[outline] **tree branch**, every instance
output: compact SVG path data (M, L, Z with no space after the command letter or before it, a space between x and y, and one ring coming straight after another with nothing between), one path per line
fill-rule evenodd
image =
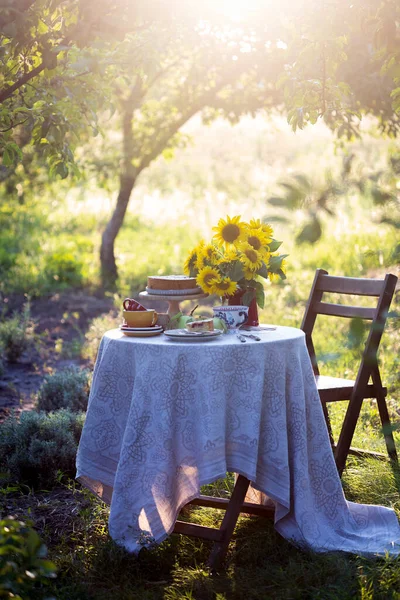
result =
M46 68L46 63L45 61L27 73L22 76L13 84L0 92L0 103L4 102L7 99L18 89L20 88L41 72Z

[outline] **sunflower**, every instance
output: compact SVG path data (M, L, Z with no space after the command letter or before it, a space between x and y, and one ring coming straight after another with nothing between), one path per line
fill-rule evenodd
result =
M203 250L205 244L204 240L200 240L200 241L196 247L196 251L197 255L195 267L196 268L196 272L198 272L204 267Z
M245 268L243 269L244 277L247 281L249 281L255 278L255 272Z
M237 287L237 283L233 281L228 277L220 277L216 280L214 280L212 288L213 293L220 296L233 295L236 291Z
M226 264L226 265L235 261L239 259L240 254L235 246L230 246L230 248L226 249L224 253L221 257L217 263L221 265Z
M279 274L269 271L268 274L268 276L271 282L276 282L280 280L280 278ZM280 270L285 274L286 274L286 268L287 264L285 260L286 259L283 259L280 266Z
M220 278L220 274L214 267L206 266L201 270L197 276L196 281L197 285L201 287L206 293L213 293L213 286L216 281Z
M217 246L211 243L210 244L206 244L202 246L201 251L201 255L202 261L212 266L218 264L220 256Z
M243 242L239 248L241 252L240 260L247 269L254 272L258 270L262 266L263 262L263 257L261 253L254 249L254 247L247 242Z
M269 224L263 223L259 220L261 219L251 219L249 225L249 229L254 229L261 230L269 239L270 237L269 241L271 241L273 234L273 230L272 228Z
M216 232L213 238L217 243L225 245L227 248L231 245L236 245L241 242L246 230L246 224L240 221L240 216L235 216L231 219L228 215L226 221L221 218L218 223L218 227L213 227L212 230Z
M246 232L245 237L245 241L249 243L256 251L263 253L267 252L269 250L268 245L271 241L267 234L262 231L264 230L253 228L249 228Z
M197 271L198 252L198 248L197 246L191 250L184 264L184 274L188 276L189 276Z

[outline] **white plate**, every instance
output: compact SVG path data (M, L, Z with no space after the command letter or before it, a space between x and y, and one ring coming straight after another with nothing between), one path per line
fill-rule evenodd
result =
M163 329L161 325L153 325L155 326L143 327L127 327L121 326L118 328L122 331L153 331Z
M160 290L147 287L146 288L147 293L151 295L170 296L175 296L188 295L202 293L202 289L199 287L189 289L177 290Z
M175 341L202 341L211 340L216 338L223 334L222 330L217 329L213 331L208 331L196 333L189 332L185 329L177 329L173 330L168 330L164 332L166 336Z

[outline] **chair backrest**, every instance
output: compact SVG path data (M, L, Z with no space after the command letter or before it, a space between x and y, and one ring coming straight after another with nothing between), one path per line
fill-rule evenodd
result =
M384 279L371 279L329 276L326 270L317 269L302 323L301 328L305 333L307 346L313 367L315 375L319 375L319 371L312 338L312 332L318 314L349 318L359 318L372 321L365 346L357 377L356 385L366 385L373 369L377 368L376 356L386 321L387 315L397 282L397 276L388 273ZM376 307L351 306L342 304L335 304L323 301L323 293L334 293L352 295L377 297Z

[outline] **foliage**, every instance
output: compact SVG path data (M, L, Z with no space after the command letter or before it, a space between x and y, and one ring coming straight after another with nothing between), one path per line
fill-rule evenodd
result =
M90 360L92 364L94 364L97 354L101 339L106 331L116 328L120 324L121 320L120 318L116 318L114 314L110 313L109 314L98 317L92 320L85 335L85 341L82 352L83 358Z
M30 315L30 301L25 303L21 314L14 313L13 317L0 322L0 345L4 350L4 354L7 360L11 362L17 362L24 352L32 348L35 342L35 325Z
M77 367L72 366L46 376L38 392L37 399L37 410L49 412L63 408L73 412L86 411L90 389L89 380L90 378L88 370L82 370Z
M378 222L388 224L400 230L400 200L396 191L400 181L400 157L396 154L389 156L388 167L374 171L353 168L354 154L350 154L344 157L341 172L335 179L328 170L324 183L319 186L307 175L300 173L295 174L279 183L282 193L269 198L268 204L293 212L301 211L304 216L304 223L296 238L296 242L300 244L305 242L314 243L321 238L323 228L322 215L333 217L338 208L337 201L340 196L346 196L349 203L353 196L361 196L364 202L371 201L375 213L379 212L379 216L374 217ZM280 216L279 220L287 224L290 222L290 217Z
M4 360L3 361L4 353L4 347L1 341L0 344L0 381L4 375L5 371Z
M69 251L61 248L47 257L46 258L44 267L47 274L50 278L56 279L59 284L67 284L68 286L77 287L82 284L82 262L78 259Z
M398 116L399 53L398 30L400 7L397 0L369 0L321 2L310 0L287 13L286 35L282 38L287 45L287 66L279 82L284 91L288 120L294 131L322 118L341 136L351 139L359 134L362 114L374 114L380 121L382 130L390 135L397 135L400 123Z
M84 414L63 409L52 413L38 412L22 412L19 422L13 414L2 423L0 430L0 470L6 473L9 481L36 487L52 488L59 482L60 476L66 475L71 477L75 476L75 460L77 448L84 420Z
M29 194L24 194L25 198L22 204L11 196L7 201L1 200L0 206L0 290L6 297L10 292L19 293L28 293L31 297L74 286L86 285L90 273L94 282L96 267L93 263L93 231L95 227L92 219L88 218L77 220L72 217L66 217L64 210L59 214L60 207L64 207L62 190L57 191L60 199L56 200L51 189L43 189L41 195L32 199ZM29 189L27 180L25 189Z
M210 1L200 4L189 1L170 10L155 2L130 4L123 1L93 3L79 0L25 3L20 0L21 10L17 19L7 1L2 11L4 83L2 108L7 126L2 130L3 156L3 177L8 180L9 190L15 190L29 170L32 182L36 177L29 152L20 151L30 139L50 168L51 176L66 177L69 168L76 172L72 150L88 129L98 132L98 122L110 117L105 108L113 105L115 116L106 125L107 129L120 128L122 140L121 152L116 151L115 134L91 145L88 152L82 152L82 166L90 163L103 187L119 172L120 187L115 210L104 232L100 254L104 283L114 285L118 275L114 249L115 239L123 223L132 190L140 174L161 154L168 159L189 140L180 129L195 113L202 112L206 123L222 115L235 124L242 115L281 108L285 102L289 121L294 129L322 118L340 135L350 137L358 133L360 116L364 112L378 115L384 129L391 134L397 133L397 65L398 51L394 24L400 9L395 1L319 2L308 0L300 5L285 0L279 5L259 2L254 9L244 12L238 28L234 18ZM59 267L75 280L79 265L71 274L66 256ZM0 262L7 262L8 258L0 253ZM16 172L14 166L17 161L22 161Z
M23 157L21 149L29 142L35 145L50 168L50 176L66 177L70 168L76 172L72 151L80 135L90 128L95 135L98 131L97 114L110 104L110 78L115 69L114 65L117 61L118 47L126 35L133 32L138 21L142 23L150 17L146 6L140 0L133 5L122 0L69 0L62 2L58 0L18 0L14 3L9 0L2 0L0 7L0 30L1 34L0 61L2 73L0 95L0 119L3 125L0 137L0 151L3 159L2 176L6 176Z
M47 583L47 579L56 577L56 568L54 563L46 559L47 550L36 531L27 523L9 517L0 521L0 552L1 556L0 567L0 597L18 600L26 598L40 598L36 590L40 584Z
M242 221L240 215L232 218L228 216L226 220L220 219L218 226L212 229L216 232L211 243L207 244L202 240L196 247L191 250L185 263L184 270L186 274L196 278L197 283L205 293L215 294L223 298L234 295L239 289L244 292L243 303L248 306L255 294L258 305L264 308L264 289L259 277L274 279L285 278L285 255L278 255L276 252L282 243L272 238L273 233L272 226L253 219L249 223Z

